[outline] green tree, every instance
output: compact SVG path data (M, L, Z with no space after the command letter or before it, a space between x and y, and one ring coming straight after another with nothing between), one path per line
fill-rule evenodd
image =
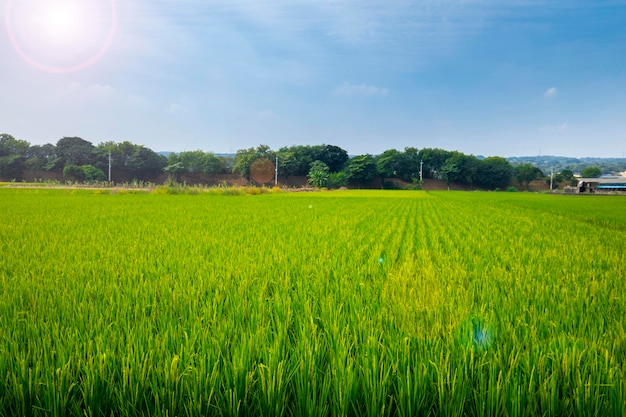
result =
M340 171L336 172L330 172L328 179L328 188L337 188L346 187L348 184L349 178L348 174L344 171Z
M86 165L80 166L69 164L64 167L63 172L64 177L69 180L80 182L91 183L105 181L106 179L105 175L103 171L91 165Z
M424 178L441 178L441 170L445 164L447 159L451 157L453 152L437 148L424 148L419 151L419 158L423 163L423 174Z
M81 166L96 163L96 160L94 156L94 152L95 148L92 143L81 138L77 137L64 137L57 142L56 147L56 153L61 160L61 167L69 164Z
M327 187L330 171L328 165L321 161L317 160L313 162L312 161L308 175L308 181L311 186L319 188Z
M376 161L372 155L367 154L365 155L359 155L350 159L347 165L346 171L351 179L356 181L359 188L361 188L362 184L373 180L377 175L377 168Z
M315 148L317 148L313 156L313 160L318 160L324 162L328 167L331 172L338 172L342 170L345 164L349 158L347 151L337 146L333 145L326 145L324 144Z
M193 173L216 174L222 172L224 168L224 161L212 153L206 153L200 150L194 151L185 151L177 154L173 153L168 156L168 166L179 162L183 168L183 172Z
M519 183L527 189L528 189L529 183L532 181L543 177L543 172L537 167L530 163L523 163L518 165L514 169L514 177L517 181Z
M311 163L315 160L315 154L321 151L321 146L317 147L299 145L280 148L278 152L279 162L279 173L288 176L304 176L308 175Z
M28 157L28 152L30 145L27 141L15 139L14 137L8 134L0 134L0 177L7 179L14 179L19 180L22 178L23 172L26 166L25 163Z
M588 166L581 170L581 176L584 178L598 178L602 175L602 171L600 167L594 166Z
M400 168L401 161L401 154L398 150L394 149L390 149L383 152L383 153L377 156L376 161L377 173L381 178L394 178L398 177L398 172Z
M101 143L92 151L96 157L96 167L102 170L108 172L109 158L109 153L111 156L111 163L112 179L116 181L127 181L132 179L144 181L150 181L163 172L164 167L167 165L167 158L158 154L152 150L143 146L134 144L128 141L118 143L111 141Z
M399 156L399 163L397 169L397 176L401 179L405 181L412 181L419 179L419 175L421 166L420 162L421 162L420 154L418 149L414 147L405 147L403 151Z
M256 159L263 158L274 160L275 153L271 151L270 147L266 145L260 145L256 148L250 148L237 150L235 157L235 163L233 169L233 173L238 174L250 180L250 168L252 164Z
M510 183L513 173L513 166L504 158L495 156L493 157L489 157L479 162L476 177L476 183L485 189L490 190L498 188L505 189Z
M27 169L34 170L44 170L48 171L58 169L58 165L60 161L56 154L56 149L55 145L49 143L42 145L31 145L28 151L28 157L26 164Z
M452 182L458 182L472 185L477 176L479 161L474 155L466 155L460 152L454 151L440 170L441 172L441 177L446 181L446 185Z
M167 175L168 173L169 181L172 182L178 182L178 179L180 174L185 172L185 168L181 162L172 162L162 169Z
M573 178L574 180L574 175L572 171L568 169L563 169L559 174L561 178L565 181L571 181Z

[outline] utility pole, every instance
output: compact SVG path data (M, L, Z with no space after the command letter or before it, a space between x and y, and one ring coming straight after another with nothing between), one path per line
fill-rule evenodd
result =
M108 159L108 181L110 184L111 180L111 153L109 150Z
M423 179L423 160L421 160L420 163L420 181L424 180Z
M550 181L550 189L552 192L553 188L553 168L551 165Z
M276 154L275 174L275 186L277 187L278 168L278 157Z

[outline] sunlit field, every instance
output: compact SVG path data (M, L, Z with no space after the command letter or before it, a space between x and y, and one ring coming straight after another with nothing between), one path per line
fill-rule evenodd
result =
M434 415L505 416L572 415L625 416L626 410L626 201L623 197L408 191L346 191L225 196L213 195L98 194L93 190L0 189L0 415L174 416L231 415L301 416L336 415L405 416Z

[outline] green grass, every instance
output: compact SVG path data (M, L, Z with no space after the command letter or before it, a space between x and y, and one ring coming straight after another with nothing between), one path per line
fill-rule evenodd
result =
M489 193L348 191L227 196L211 195L98 194L93 190L1 189L0 200L0 415L401 415L576 415L623 416L626 412L626 286L626 199L619 197L558 196L517 193Z

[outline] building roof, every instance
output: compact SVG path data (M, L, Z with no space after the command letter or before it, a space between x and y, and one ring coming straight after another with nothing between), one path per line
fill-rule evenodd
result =
M615 184L625 184L626 182L626 177L620 177L618 178L578 178L578 182L582 182L600 184L608 184L606 185Z

